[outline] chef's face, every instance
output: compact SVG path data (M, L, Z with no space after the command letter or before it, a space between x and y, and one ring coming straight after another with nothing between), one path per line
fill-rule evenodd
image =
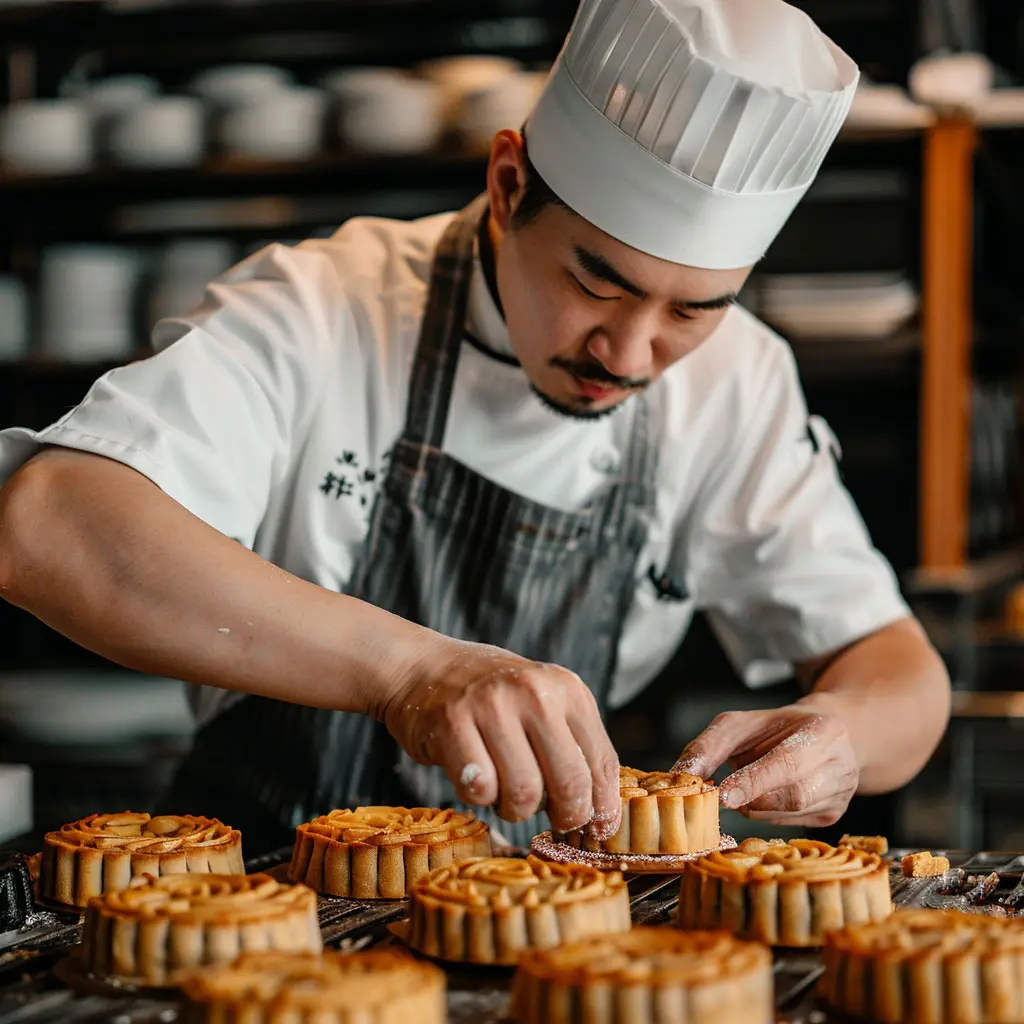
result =
M561 205L548 204L522 225L513 216L523 195L527 167L520 133L505 131L494 140L488 175L492 239L495 245L497 282L513 347L536 392L557 411L580 418L600 417L658 379L666 369L701 345L717 327L749 275L751 267L727 271L690 268L655 258L621 243Z

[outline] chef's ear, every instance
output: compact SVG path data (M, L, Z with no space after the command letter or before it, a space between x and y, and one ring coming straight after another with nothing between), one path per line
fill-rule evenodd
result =
M502 234L507 233L511 227L515 210L523 194L527 181L527 171L523 137L518 131L508 129L498 133L493 139L487 175L487 187L492 221Z

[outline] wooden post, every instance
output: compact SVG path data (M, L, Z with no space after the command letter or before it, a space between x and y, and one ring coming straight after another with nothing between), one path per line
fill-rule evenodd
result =
M923 569L956 569L967 562L970 464L971 345L973 330L973 159L978 134L974 123L958 119L942 119L926 132L924 155L922 353L920 490L920 564Z

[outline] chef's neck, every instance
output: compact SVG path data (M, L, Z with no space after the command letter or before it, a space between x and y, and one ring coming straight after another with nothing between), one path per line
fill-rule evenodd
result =
M496 230L489 207L481 219L478 235L478 245L482 270L486 285L495 306L504 321L505 315L498 288L495 257L496 248L495 241Z

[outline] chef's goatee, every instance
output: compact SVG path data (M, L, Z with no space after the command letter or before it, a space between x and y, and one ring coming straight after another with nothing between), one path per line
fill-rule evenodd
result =
M807 15L781 0L583 0L572 30L527 128L531 159L548 186L577 213L623 243L669 262L707 269L736 269L758 263L813 181L850 108L860 75L854 62L816 27Z

